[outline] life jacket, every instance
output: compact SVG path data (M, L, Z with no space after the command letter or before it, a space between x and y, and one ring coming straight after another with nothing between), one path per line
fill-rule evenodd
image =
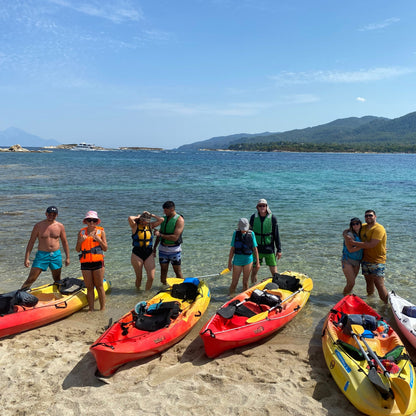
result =
M151 228L147 225L143 226L144 225L138 225L135 234L132 235L132 245L136 247L152 247L153 243L153 240Z
M263 221L261 219L258 213L255 213L254 219L252 228L255 234L256 240L258 245L261 252L268 252L272 253L274 251L272 233L273 229L272 222L272 214L267 214Z
M81 263L86 263L102 261L104 260L104 254L102 249L98 242L94 240L92 236L88 236L83 242L81 246L81 253L79 254L79 258ZM97 235L101 235L103 228L98 226L96 228ZM87 226L81 230L81 235L87 235Z
M234 244L235 254L238 254L251 255L253 252L254 245L253 244L252 232L251 231L247 231L247 232L243 234L240 230L237 230L235 236Z
M164 215L164 220L162 223L160 227L160 232L163 234L174 234L177 220L182 215L178 214L177 213L174 217L169 219L165 216ZM182 234L181 234L178 239L179 240L173 241L163 238L161 238L161 242L163 245L170 246L179 246L182 242Z

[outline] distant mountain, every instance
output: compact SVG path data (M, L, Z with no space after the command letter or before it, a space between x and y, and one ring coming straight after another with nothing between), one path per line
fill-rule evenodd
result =
M222 136L214 137L210 139L180 146L177 150L186 151L196 150L201 149L227 149L230 144L237 142L246 138L257 137L262 137L275 134L275 133L263 132L265 133L249 134L245 133L235 134L227 136Z
M182 146L177 150L218 149L227 149L230 147L236 149L247 150L249 144L252 148L257 144L290 143L326 144L377 143L396 143L400 144L407 143L416 144L416 111L401 117L393 119L371 116L365 116L360 118L354 117L340 119L318 126L277 133L242 134L219 137Z
M62 143L52 139L44 139L32 134L26 132L20 129L13 127L11 127L5 130L0 131L0 147L7 147L11 146L15 144L19 144L23 147L33 147L56 146Z

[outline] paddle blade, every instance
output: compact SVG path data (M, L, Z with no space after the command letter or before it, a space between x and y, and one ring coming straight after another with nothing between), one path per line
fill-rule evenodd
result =
M229 268L225 268L220 274L220 275L224 275L229 273L230 271L230 269Z
M384 384L381 377L377 372L376 367L371 367L368 373L368 378L370 381L382 395L386 395L386 396L390 394L390 388Z
M391 385L396 403L400 411L403 415L408 414L412 409L408 409L411 404L411 399L410 401L412 391L410 385L406 380L399 378L390 378Z
M246 323L252 323L260 321L267 318L269 313L269 310L266 311L258 314L257 314L251 317L246 320Z
M220 308L217 312L217 314L226 319L231 319L233 316L236 310L236 305L231 305L224 307Z
M311 278L306 278L303 282L302 286L303 290L307 291L311 291L313 288L313 282Z

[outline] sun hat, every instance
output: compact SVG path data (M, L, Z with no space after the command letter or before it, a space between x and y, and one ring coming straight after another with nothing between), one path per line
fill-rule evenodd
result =
M56 206L49 206L48 208L47 206L46 213L54 213L58 214L58 210Z
M238 229L241 231L248 231L249 229L249 221L245 218L240 218L239 221L238 225Z
M98 223L99 225L101 221L98 217L98 215L96 211L92 211L92 210L86 213L84 218L83 223L86 223L86 220L89 219L97 219L98 221L97 225Z
M259 199L257 203L256 208L259 206L257 205L264 204L267 206L267 213L270 214L271 214L271 211L269 207L268 206L267 200L265 199Z

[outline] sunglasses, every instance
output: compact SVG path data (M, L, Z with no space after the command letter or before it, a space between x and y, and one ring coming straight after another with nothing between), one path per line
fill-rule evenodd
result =
M88 222L97 223L98 223L98 220L97 219L93 219L89 218L85 220Z
M360 224L359 222L354 222L350 224L353 226L357 225L361 225Z
M375 215L371 214L365 214L365 217L372 217Z
M260 207L265 207L268 205L264 204L260 204L256 206Z

